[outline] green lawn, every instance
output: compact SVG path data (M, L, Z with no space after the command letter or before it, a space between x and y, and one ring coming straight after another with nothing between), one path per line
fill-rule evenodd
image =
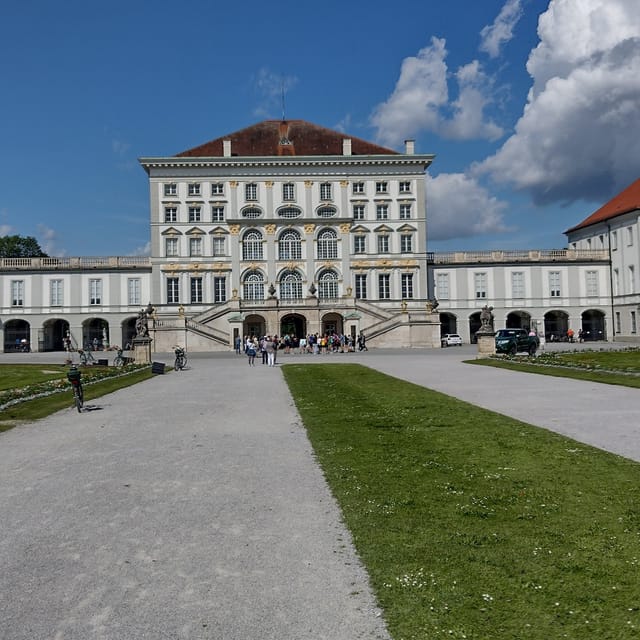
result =
M640 348L615 351L587 351L539 353L536 357L522 356L499 356L469 361L470 364L516 370L531 373L599 382L603 383L640 388Z
M47 396L30 400L24 400L0 410L0 432L9 430L18 424L41 418L73 405L71 389L66 377L68 367L61 365L45 365L0 365L0 405L15 397L27 397L45 391L61 391ZM81 368L85 402L149 378L153 375L150 367L129 367L122 369L111 367L92 366Z
M357 365L286 365L282 368L324 473L341 507L395 640L457 638L497 640L506 639L593 638L599 640L635 638L640 634L640 465L616 456Z

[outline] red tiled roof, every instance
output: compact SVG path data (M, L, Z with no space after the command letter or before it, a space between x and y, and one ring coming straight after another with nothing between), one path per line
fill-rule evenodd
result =
M564 232L567 233L598 223L635 210L640 208L640 178L629 186L592 214L577 225Z
M343 140L351 139L351 155L397 155L397 152L367 141L300 120L281 121L275 120L267 120L246 128L210 141L188 150L178 153L176 157L223 157L223 140L231 140L231 156L310 156L343 155Z

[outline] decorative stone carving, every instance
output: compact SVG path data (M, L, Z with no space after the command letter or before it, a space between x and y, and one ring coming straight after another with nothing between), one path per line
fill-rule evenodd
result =
M311 188L313 184L313 181L309 180L305 180L304 184L306 188Z
M311 234L314 232L315 228L315 224L311 223L308 223L304 225L304 230L306 234Z
M339 225L339 230L340 228L341 233L347 233L350 231L351 225L350 223L343 223Z
M240 225L234 224L230 225L229 226L229 233L232 235L238 235L240 231Z
M268 188L272 188L274 184L274 182L272 181L267 181L266 180L265 185Z
M269 235L274 235L276 230L276 225L274 224L268 224L264 226L266 234Z
M229 186L232 188L237 188L239 183L238 182L238 181L233 180L229 182Z

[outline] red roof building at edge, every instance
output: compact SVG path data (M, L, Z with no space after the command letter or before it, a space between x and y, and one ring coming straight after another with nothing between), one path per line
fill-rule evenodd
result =
M266 120L246 128L210 141L188 150L178 153L176 157L224 157L224 141L231 141L232 156L251 157L288 156L337 156L343 154L343 140L351 139L351 155L383 155L398 154L398 152L352 136L344 134L301 120L280 121L276 120Z
M567 230L565 233L569 233L598 223L603 222L632 211L640 209L640 177L625 189L596 211L577 225Z

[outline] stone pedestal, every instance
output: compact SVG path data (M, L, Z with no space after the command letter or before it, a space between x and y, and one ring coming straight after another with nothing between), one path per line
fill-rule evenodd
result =
M476 333L478 349L477 358L484 358L496 354L495 343L495 332L491 331L479 331Z
M151 345L152 339L149 337L137 337L132 340L133 360L135 364L151 364Z

